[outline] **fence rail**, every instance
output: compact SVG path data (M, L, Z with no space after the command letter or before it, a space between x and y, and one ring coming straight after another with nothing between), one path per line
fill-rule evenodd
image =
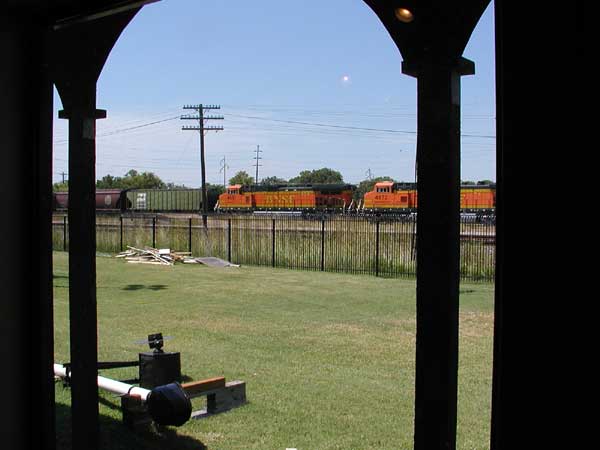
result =
M414 277L416 273L416 217L397 216L385 217L351 216L305 217L291 216L213 215L208 217L206 230L202 224L202 217L124 216L96 216L96 236L97 250L101 252L116 253L130 246L141 247L170 248L177 251L188 251L197 256L214 256L239 264L349 273L369 274L386 277ZM495 226L492 220L482 223L469 219L461 222L461 279L475 281L493 281L495 268ZM68 221L66 216L53 216L53 249L68 251Z

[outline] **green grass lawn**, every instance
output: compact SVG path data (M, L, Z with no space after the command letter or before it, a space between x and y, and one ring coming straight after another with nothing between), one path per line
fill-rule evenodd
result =
M102 390L100 403L102 448L199 449L221 450L272 449L324 450L411 449L413 441L415 321L415 281L258 267L211 268L200 265L157 266L129 264L120 259L97 257L98 338L100 360L133 360L147 348L134 342L156 331L174 338L165 342L165 350L181 352L183 375L194 380L218 376L246 381L248 404L226 413L190 422L163 435L130 433L122 424L118 398ZM488 448L490 414L493 305L493 286L488 284L461 285L458 449L477 450ZM57 251L54 255L55 311L55 361L69 361L68 300L68 255ZM56 389L59 448L70 448L69 431L70 392L57 382ZM137 376L137 367L103 371L103 375L125 380ZM193 405L200 408L203 402L198 398Z

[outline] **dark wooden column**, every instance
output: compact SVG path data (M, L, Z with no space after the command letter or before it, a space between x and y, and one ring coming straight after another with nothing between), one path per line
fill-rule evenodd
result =
M95 132L96 119L105 117L107 112L96 109L96 83L108 55L119 35L140 8L117 13L76 17L57 22L52 33L52 72L64 109L58 115L69 120L69 291L71 379L72 437L73 448L91 450L97 449L99 445L97 367L97 343L95 201Z
M96 110L96 80L89 80L77 89L79 95L69 109L60 112L59 117L69 119L69 208L68 212L69 228L69 298L71 369L73 374L71 382L72 396L72 416L73 430L79 430L73 437L73 443L87 449L96 448L98 439L97 423L98 419L97 354L96 267L95 261L96 243L95 214L95 120L106 116L104 111Z
M35 209L33 223L38 255L36 269L39 282L35 294L38 311L37 318L32 331L32 335L40 352L36 364L39 368L38 381L40 388L40 400L33 394L30 402L32 410L40 411L40 415L46 419L41 421L39 432L34 434L34 446L38 445L42 449L54 449L56 445L55 426L55 394L53 366L54 357L53 287L52 234L52 211L53 207L52 184L53 87L48 70L47 51L46 45L48 30L46 25L42 24L40 30L43 54L41 66L36 67L39 77L39 108L37 112L39 128L36 137L35 168L32 183Z
M4 388L2 404L5 412L2 416L0 431L3 448L22 448L53 449L55 445L54 420L54 384L52 368L53 355L51 221L52 85L45 70L44 57L45 27L41 17L22 11L16 12L9 9L0 13L0 56L2 63L0 74L0 85L2 104L0 123L1 148L0 155L0 191L2 195L4 212L0 224L3 254L10 256L0 273L2 300L0 307L0 326L3 338L3 369L0 382ZM33 410L36 415L35 433L30 420Z
M418 99L417 168L418 209L417 228L417 321L414 449L419 450L452 450L456 448L458 349L458 328L460 245L460 76L474 73L474 64L461 57L471 34L490 0L406 0L399 2L392 0L364 0L378 16L392 37L403 57L402 72L417 78Z
M474 73L473 63L463 58L454 61L425 59L416 64L403 63L403 73L417 77L418 136L417 141L418 212L417 221L417 314L415 424L415 450L454 449L456 445L457 385L458 361L458 324L460 261L460 76Z

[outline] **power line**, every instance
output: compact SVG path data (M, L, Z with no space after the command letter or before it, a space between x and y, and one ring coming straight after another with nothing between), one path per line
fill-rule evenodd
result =
M385 129L351 126L347 126L332 124L327 124L315 122L309 122L268 118L256 116L250 116L235 114L229 114L232 116L243 118L276 122L304 125L322 127L366 131L370 131L390 133L398 133L416 135L416 131ZM497 136L492 135L461 134L462 137L495 138Z
M139 125L129 127L115 130L110 132L100 134L99 137L112 135L122 133L128 131L145 127L165 122L174 120L179 118L181 116L178 116L180 115L176 116L160 120L146 123Z
M178 116L171 117L164 119L156 121L145 123L139 125L118 129L108 132L96 135L96 137L102 137L109 136L137 129L146 127L160 123L174 120L180 118L179 114ZM55 144L68 142L68 139L58 140L54 141Z
M381 129L362 127L350 126L346 126L330 124L326 124L314 122L308 122L268 118L256 116L247 116L243 115L231 114L233 116L244 118L277 122L295 124L307 125L311 126L326 127L346 129L366 131L373 131L382 132L397 133L416 134L416 131L391 130L392 129Z

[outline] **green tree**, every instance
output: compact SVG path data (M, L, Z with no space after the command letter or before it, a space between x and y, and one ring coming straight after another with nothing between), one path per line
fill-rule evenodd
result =
M206 185L208 203L208 207L209 211L213 210L216 203L218 201L219 195L225 192L225 188L222 185L218 184L217 185L208 183Z
M286 184L287 180L280 178L276 176L269 176L271 177L266 177L261 180L261 184L267 185L271 185Z
M96 181L96 187L99 189L122 188L121 181L122 179L119 177L113 177L112 175L108 174L103 177L99 180Z
M382 181L389 181L396 182L393 178L387 176L375 177L377 178L366 179L360 182L355 191L353 197L356 201L360 199L364 196L364 194L373 190L375 184Z
M297 184L330 184L343 183L343 178L340 172L327 168L320 168L322 169L308 170L301 171L299 175L289 180L290 183Z
M149 189L161 189L166 187L165 183L161 180L158 176L151 172L145 172L139 173L134 170L130 170L123 179L124 187L126 188Z
M229 184L232 185L236 184L245 185L250 185L254 184L254 178L250 176L247 172L243 171L238 171L231 179L230 177Z
M168 189L188 189L188 187L184 185L179 185L172 182L169 182L165 184L165 188Z
M484 180L479 180L477 183L477 185L493 185L497 184L495 182L491 180L486 179Z
M144 172L140 173L133 169L126 173L123 177L115 177L109 174L96 181L96 187L99 189L107 189L111 188L118 189L165 189L167 186L158 176L151 172Z
M53 192L63 192L68 191L68 181L66 182L58 182L53 184Z

